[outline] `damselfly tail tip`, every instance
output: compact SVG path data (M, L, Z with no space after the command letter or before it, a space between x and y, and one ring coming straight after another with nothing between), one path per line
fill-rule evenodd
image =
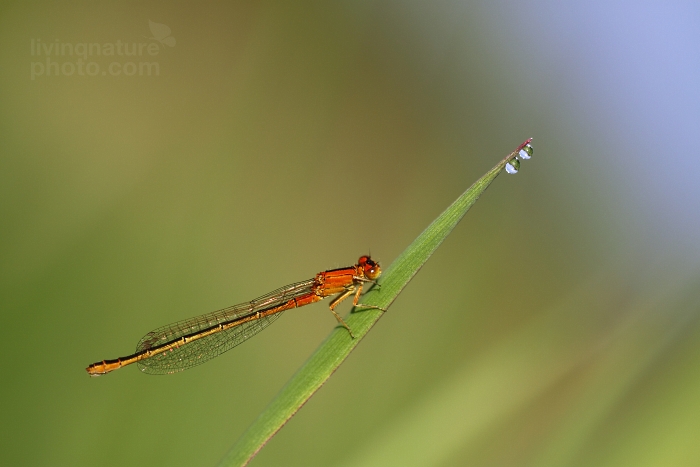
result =
M90 377L97 377L107 373L104 371L100 371L96 368L103 362L99 362L101 363L93 364L89 365L89 366L85 368Z

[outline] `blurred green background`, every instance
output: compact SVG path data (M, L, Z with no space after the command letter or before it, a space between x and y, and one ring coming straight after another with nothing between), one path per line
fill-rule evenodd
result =
M214 465L337 324L324 303L288 312L263 334L213 361L175 376L145 376L132 367L92 380L83 369L94 361L130 354L141 336L155 327L244 301L326 269L348 265L369 251L386 266L459 194L526 138L534 136L534 156L517 175L501 175L337 373L252 461L252 466L516 466L644 466L700 464L700 301L697 142L700 126L700 9L696 3L554 2L198 2L29 2L4 2L0 8L0 284L2 362L0 464L16 466ZM142 55L86 56L78 73L79 56L48 54L38 44L145 44ZM139 73L143 62L157 63L158 73Z

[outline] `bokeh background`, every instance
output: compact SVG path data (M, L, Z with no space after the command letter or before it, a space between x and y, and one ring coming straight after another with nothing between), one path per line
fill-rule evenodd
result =
M0 346L2 358L0 464L16 466L214 466L336 324L324 303L289 312L258 337L207 364L174 376L144 376L134 366L93 380L83 370L90 362L131 353L140 337L155 327L250 299L323 270L348 265L369 251L386 266L458 195L527 137L534 137L535 155L516 176L502 173L336 374L253 460L252 466L647 466L700 464L700 222L697 143L700 130L700 10L697 2L175 2L3 2L0 13ZM100 73L78 75L78 56L38 55L37 44L118 43L155 46L139 56L90 56ZM158 74L135 73L142 62L158 63ZM46 59L66 68L38 74Z

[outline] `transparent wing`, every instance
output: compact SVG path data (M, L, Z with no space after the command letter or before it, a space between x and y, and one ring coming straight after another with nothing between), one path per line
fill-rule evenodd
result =
M258 312L278 306L290 300L313 292L314 279L289 285L273 291L254 300L196 317L180 321L155 329L144 336L137 345L136 353L173 342L185 336L195 334L223 323L230 322ZM223 331L215 333L137 362L141 371L151 374L168 374L184 370L200 364L223 353L240 344L265 328L280 316L282 312L247 322Z

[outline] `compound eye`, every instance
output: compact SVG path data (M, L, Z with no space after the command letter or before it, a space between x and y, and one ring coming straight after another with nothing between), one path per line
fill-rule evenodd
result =
M381 274L381 269L378 264L374 263L371 266L365 269L365 274L368 279L373 280L377 279Z

